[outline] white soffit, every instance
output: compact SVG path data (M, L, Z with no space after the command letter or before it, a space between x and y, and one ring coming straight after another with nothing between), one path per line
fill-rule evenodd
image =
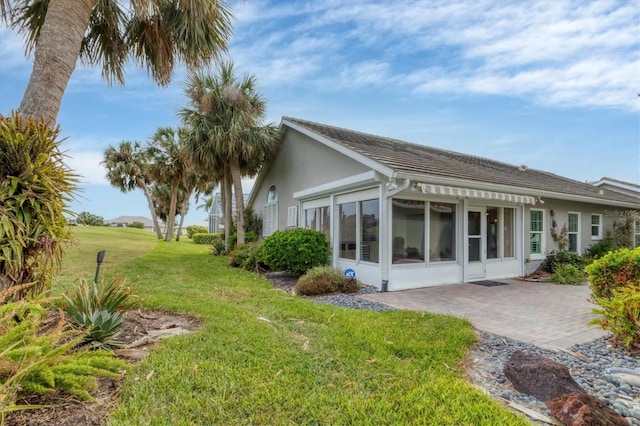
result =
M423 183L415 183L412 190L427 194L461 197L510 202L524 204L536 204L537 199L533 196L514 194L465 188L456 187Z

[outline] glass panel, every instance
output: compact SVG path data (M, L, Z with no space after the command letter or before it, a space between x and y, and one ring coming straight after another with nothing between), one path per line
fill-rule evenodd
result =
M339 230L340 252L339 257L347 259L356 259L356 203L352 202L339 205L340 225Z
M575 233L570 233L572 234L568 234L568 238L569 242L568 250L574 252L578 252L577 241L577 234Z
M277 201L278 200L277 196L277 192L275 186L272 185L269 189L267 196L267 203L273 203Z
M429 241L430 261L450 261L456 259L456 248L455 244L456 232L456 226L455 222L456 214L456 206L452 204L430 202L430 210Z
M598 215L592 215L591 217L592 225L599 225L600 221L600 216Z
M514 228L515 209L511 208L504 208L503 219L503 230L504 234L503 239L503 248L504 250L503 257L507 258L511 257L515 257L514 248Z
M481 213L476 211L468 211L468 235L481 235Z
M331 233L330 216L330 212L329 207L319 207L317 215L320 222L319 230L326 235L328 241L331 241Z
M392 263L396 264L405 263L420 263L424 261L425 210L425 202L412 200L393 199L392 204Z
M499 227L498 218L498 208L487 208L486 218L487 234L486 246L487 252L487 259L493 259L498 258L498 225Z
M532 210L531 212L530 210L530 230L533 232L542 232L543 230L543 212L541 211L536 211Z
M599 236L599 226L597 225L592 225L591 230L591 235L596 237Z
M361 230L362 228L360 257L362 261L378 263L379 251L379 200L375 200L361 201Z
M307 229L316 230L316 209L306 209L305 212L305 225Z
M568 216L568 232L573 233L578 232L578 214L576 213L569 213Z
M469 261L472 262L477 262L481 261L480 252L481 242L481 238L479 237L474 237L470 236L469 239Z
M539 233L531 233L530 236L530 253L533 254L541 254L542 250L541 243L541 234Z

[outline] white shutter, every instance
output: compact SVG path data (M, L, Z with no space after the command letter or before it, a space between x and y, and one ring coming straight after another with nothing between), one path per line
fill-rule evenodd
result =
M298 215L297 206L293 206L288 208L287 222L287 226L290 227L297 227L298 223Z
M277 203L271 203L263 206L263 224L262 226L263 230L262 235L265 237L270 235L274 233L278 228L278 207Z

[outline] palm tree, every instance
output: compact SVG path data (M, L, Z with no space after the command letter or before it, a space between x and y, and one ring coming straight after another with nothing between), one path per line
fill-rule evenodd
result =
M253 176L270 156L274 153L278 145L278 131L273 125L262 125L265 112L265 101L256 90L257 81L255 76L245 75L241 81L236 78L233 63L224 63L219 66L219 75L215 77L195 72L190 73L187 83L186 93L189 98L189 106L179 113L189 130L186 145L191 154L196 166L204 170L222 170L225 229L227 235L231 226L231 186L233 185L236 204L236 214L238 238L238 244L244 244L244 204L241 180L243 176Z
M107 178L111 185L119 189L123 192L128 192L137 188L142 190L147 200L154 226L158 239L162 239L162 233L155 210L149 186L151 181L148 172L148 152L143 148L139 142L122 141L119 145L118 150L110 145L104 152L104 159L101 164L105 166L107 170Z
M102 67L102 76L110 84L115 83L124 84L124 69L130 58L147 70L153 80L163 86L169 83L175 64L181 61L191 68L200 67L219 57L220 52L225 50L231 30L231 14L224 0L51 0L42 1L22 0L0 0L0 19L25 36L27 52L34 51L34 67L18 112L26 115L44 118L50 125L55 123L65 89L79 59L86 65Z
M149 169L149 173L156 183L168 185L171 193L170 203L167 221L167 228L165 237L165 241L171 241L174 232L176 212L178 205L178 192L181 190L187 176L192 168L191 160L188 153L185 148L184 141L186 135L184 129L179 129L175 130L170 127L160 127L151 138L148 150L152 158ZM191 195L192 189L190 189L187 198Z

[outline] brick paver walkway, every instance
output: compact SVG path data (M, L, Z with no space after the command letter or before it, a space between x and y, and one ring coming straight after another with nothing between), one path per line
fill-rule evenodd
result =
M411 290L365 295L359 296L365 299L383 303L397 308L448 314L469 319L476 328L481 330L552 349L562 348L566 349L577 343L584 343L605 335L601 329L586 324L595 316L590 312L595 306L588 301L590 294L589 285L573 286L511 280L498 280L509 284L503 286L487 287L470 284L459 284Z

